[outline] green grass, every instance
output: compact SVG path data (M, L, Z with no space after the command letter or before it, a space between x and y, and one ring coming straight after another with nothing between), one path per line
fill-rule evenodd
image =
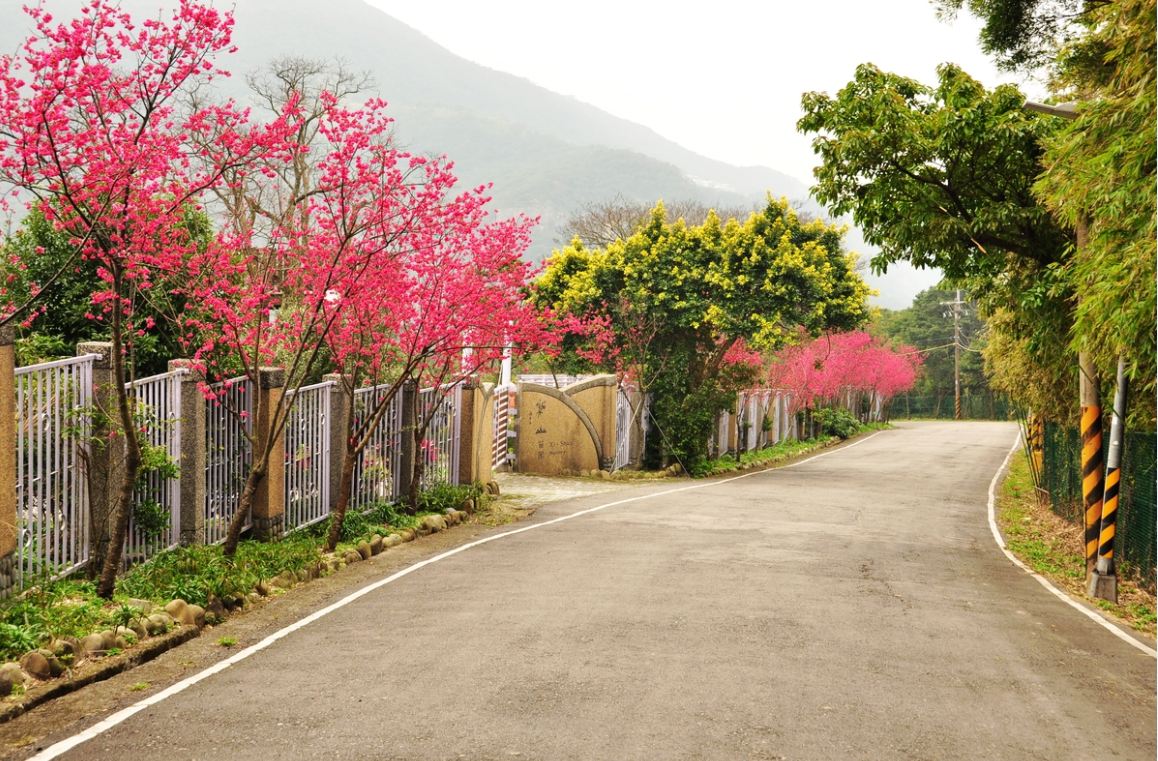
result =
M221 647L228 648L235 646L237 642L236 638L229 636L221 636L217 641L217 645Z
M119 605L108 605L95 595L95 585L89 581L64 581L39 583L20 596L0 602L0 660L15 660L27 651L48 643L54 637L81 637L96 631L115 627L121 622Z
M809 453L841 440L835 436L801 440L789 440L761 449L742 453L738 460L733 454L708 461L692 475L696 477L705 477L719 475L758 465L770 465ZM889 429L889 423L871 423L860 425L858 433Z
M831 441L838 440L837 437L784 441L766 448L742 453L738 460L733 454L707 461L697 473L693 474L697 477L713 476L728 473L753 465L768 465L795 457L821 448Z
M1035 571L1048 577L1081 580L1085 577L1085 562L1078 542L1065 542L1067 537L1050 531L1040 519L1033 485L1028 466L1023 458L1015 458L1003 483L998 517L1008 548Z
M62 637L78 637L127 624L142 613L126 604L131 597L161 605L177 598L205 607L211 598L225 599L250 593L259 582L268 581L288 571L296 573L318 564L328 526L327 521L290 534L275 542L242 541L234 558L225 558L221 546L189 546L162 552L148 562L133 568L118 580L113 602L98 599L94 583L82 580L65 580L38 584L17 597L0 601L0 661L15 660L28 651ZM403 529L416 527L427 513L442 513L447 507L460 507L466 499L473 498L481 510L488 500L481 486L437 487L422 494L418 514L412 516L395 504L381 504L364 513L347 514L338 549L349 549L377 534L385 536Z
M1035 571L1076 596L1084 599L1139 631L1154 634L1157 621L1154 595L1136 585L1125 575L1119 575L1119 603L1090 598L1086 593L1086 568L1082 544L1082 527L1057 516L1039 502L1025 457L1014 458L1002 485L997 507L997 519L1009 550Z

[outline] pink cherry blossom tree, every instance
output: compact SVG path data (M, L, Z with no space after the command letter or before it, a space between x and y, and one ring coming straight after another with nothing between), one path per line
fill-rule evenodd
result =
M768 379L773 387L791 392L793 414L802 409L835 404L850 394L876 394L885 404L892 396L913 387L923 359L911 346L890 347L864 331L823 335L783 349L775 354L770 365Z
M111 361L116 409L107 412L117 425L108 443L123 457L122 478L107 524L98 534L93 567L100 567L99 594L111 596L129 521L134 484L142 459L132 400L124 388L130 372L124 356L135 335L153 328L138 318L138 304L153 288L179 289L200 254L182 223L185 210L236 168L249 165L268 148L278 130L250 129L246 114L228 103L189 110L179 107L183 94L223 73L213 61L231 46L232 16L193 0L181 0L169 17L136 22L109 0L91 0L79 17L59 24L39 5L26 8L36 30L15 55L0 57L0 184L6 185L5 204L39 203L54 225L69 236L78 257L95 262L103 285L92 295L94 315L109 325L112 347ZM4 318L13 318L24 305L10 305ZM198 272L200 282L208 286L206 273Z
M523 218L495 219L488 213L485 188L477 188L452 197L453 177L442 176L450 182L439 185L445 196L425 205L397 241L390 274L366 279L363 286L351 295L358 303L346 312L328 338L328 351L342 374L350 404L341 484L326 543L330 550L336 545L351 497L355 463L406 381L431 387L425 403L413 410L414 427L402 434L412 436L416 452L424 451L421 445L435 409L457 382L491 367L510 344L536 348L542 345L546 334L523 294L531 268L521 257L528 245L534 220ZM366 385L387 385L385 391L367 396L364 408L354 412L353 390ZM410 503L415 505L424 462L416 457L416 471L410 475ZM428 164L450 167L439 160Z
M406 255L416 242L437 234L434 214L453 179L446 164L399 151L390 140L391 123L382 100L371 100L358 109L347 108L323 92L323 108L314 115L317 139L310 145L299 145L283 160L297 163L305 152L311 153L308 186L298 182L301 172L282 172L272 168L240 178L232 198L242 200L239 207L262 208L262 213L232 221L232 246L205 254L211 261L199 271L217 273L215 290L206 289L187 318L191 337L216 333L216 339L202 342L194 354L215 380L240 372L256 385L262 366L276 365L285 368L286 392L293 392L340 357L329 353L356 324L365 326L368 345L377 347L391 328L395 306L405 303ZM264 395L254 395L252 416L267 421L267 430L248 434L253 458L227 531L224 552L232 556L270 464L271 444L285 429L295 394L285 393L267 410Z

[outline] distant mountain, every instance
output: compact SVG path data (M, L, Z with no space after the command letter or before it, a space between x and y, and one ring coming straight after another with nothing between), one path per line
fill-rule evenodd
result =
M390 102L400 142L412 150L446 154L454 160L459 176L468 186L492 182L496 207L507 213L522 211L543 218L531 254L536 259L546 255L555 241L559 224L585 203L623 197L631 200L692 199L715 205L740 206L760 203L767 192L804 202L808 191L801 182L766 167L737 167L696 154L645 127L535 85L528 80L480 66L457 56L380 10L358 0L240 0L235 7L237 52L223 63L235 76L220 87L223 94L247 98L243 74L258 70L275 58L289 56L332 60L339 57L353 70L371 74L375 91ZM0 8L0 51L15 51L30 27L16 2L4 2ZM164 0L123 0L121 6L139 16L152 15ZM80 0L46 0L45 5L59 16L73 15L81 6Z

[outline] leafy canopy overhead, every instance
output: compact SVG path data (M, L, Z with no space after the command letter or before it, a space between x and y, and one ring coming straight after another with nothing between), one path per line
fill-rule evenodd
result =
M1107 4L1108 0L937 0L941 14L952 18L963 6L984 22L980 37L982 49L995 57L997 64L1004 69L1034 68L1052 64L1058 45L1077 33L1090 10Z
M1022 95L1011 85L988 91L956 66L942 65L935 88L862 64L852 81L834 97L819 93L805 94L800 130L816 134L813 145L824 161L816 172L815 195L836 213L852 213L868 241L882 247L872 264L879 270L904 259L919 267L941 267L949 280L966 287L986 315L1004 314L999 326L1008 339L1001 344L1024 352L1017 366L1039 368L1043 387L1035 392L1037 399L1056 387L1059 367L1072 368L1073 358L1066 344L1072 321L1073 285L1065 269L1074 239L1035 198L1032 185L1042 171L1043 141L1061 128L1060 120L1026 112Z
M864 64L857 68L854 79L833 98L823 93L805 93L799 130L816 135L812 145L824 163L815 170L817 183L813 194L835 214L851 213L868 241L882 249L873 262L874 271L884 271L890 263L906 259L917 267L940 267L951 280L969 277L994 278L1007 269L1011 257L1045 265L1062 260L1069 238L1032 195L1032 182L1041 170L1042 139L1058 128L1056 121L1023 111L1024 97L1013 86L1001 86L990 92L956 66L941 65L936 88Z
M1046 142L1046 171L1034 187L1040 198L1059 219L1074 227L1083 216L1088 224L1088 239L1069 264L1069 275L1082 294L1075 313L1074 340L1092 349L1100 366L1110 368L1119 352L1126 357L1133 379L1143 384L1141 395L1152 399L1156 370L1155 330L1156 224L1156 169L1158 154L1156 127L1156 5L1155 0L1123 0L1091 12L1091 30L1086 37L1063 51L1062 71L1073 98L1079 100L1076 119L1069 122Z

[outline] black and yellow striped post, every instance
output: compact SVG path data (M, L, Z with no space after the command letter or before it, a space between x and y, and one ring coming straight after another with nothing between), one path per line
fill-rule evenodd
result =
M1045 420L1041 413L1030 413L1027 425L1032 474L1035 480L1035 487L1041 487L1040 478L1044 465Z
M1104 494L1103 475L1102 430L1102 409L1100 405L1083 405L1081 411L1081 470L1083 499L1085 522L1085 550L1087 565L1087 572L1092 572L1096 561Z
M1114 403L1107 462L1096 565L1094 571L1090 576L1088 592L1092 596L1117 602L1117 580L1113 552L1119 496L1127 395L1128 390L1124 358L1119 358L1117 373L1117 385Z
M1093 572L1096 562L1103 499L1104 475L1102 437L1102 406L1096 369L1089 354L1085 352L1079 352L1081 421L1081 472L1085 527L1085 548L1087 577Z

